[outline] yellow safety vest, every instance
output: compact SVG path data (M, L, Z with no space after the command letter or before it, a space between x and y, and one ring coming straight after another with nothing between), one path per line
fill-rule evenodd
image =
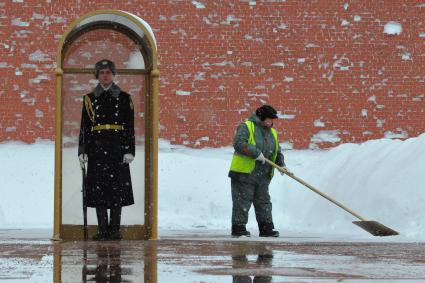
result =
M232 159L230 170L231 171L242 173L250 173L254 170L255 166L255 159L249 157L245 155L242 155L236 152L235 152ZM250 121L245 121L249 132L248 144L256 146L256 142L254 137L254 133L255 127L254 122ZM271 127L271 131L274 138L276 146L272 157L272 161L275 162L277 157L278 149L278 142L277 133L275 129ZM270 176L273 177L273 169Z

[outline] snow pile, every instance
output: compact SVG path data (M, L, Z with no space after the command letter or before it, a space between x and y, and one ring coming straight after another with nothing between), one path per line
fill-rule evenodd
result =
M2 161L0 165L1 182L0 187L0 228L31 228L52 227L53 223L54 179L54 143L47 141L41 141L32 145L14 142L0 144L0 153Z
M403 141L387 139L375 140L360 144L344 144L329 150L289 150L285 152L287 165L296 175L316 188L347 206L367 219L375 220L402 233L406 237L416 239L425 237L425 209L424 211L425 196L423 172L425 168L425 133L420 136ZM229 147L217 149L192 149L181 146L172 146L166 141L161 141L159 156L159 230L174 229L230 229L231 205L230 180L227 175L233 149ZM13 143L0 144L2 183L0 190L0 228L16 228L53 227L53 208L54 144L50 142L39 142L32 145ZM341 209L290 178L276 173L270 187L273 204L273 213L275 225L282 233L295 232L355 235L369 237L369 234L351 223L355 218ZM251 208L248 229L255 233L257 229L254 212Z
M288 160L292 170L303 179L323 192L334 198L369 220L375 220L400 232L404 235L410 237L423 237L425 230L425 224L422 220L425 215L423 205L425 198L423 172L425 168L425 133L417 138L412 138L405 141L385 139L371 141L361 144L345 144L328 151L312 152L291 152L287 154ZM288 178L278 178L272 186L272 193L276 195L274 203L276 222L290 230L359 234L365 232L349 222L356 219L336 206L293 181ZM285 192L280 195L275 194L279 189Z

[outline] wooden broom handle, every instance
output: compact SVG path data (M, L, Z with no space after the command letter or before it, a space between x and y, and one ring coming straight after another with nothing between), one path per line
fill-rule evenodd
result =
M333 199L320 191L296 176L291 172L290 172L284 168L277 165L273 162L267 159L265 159L268 164L295 180L308 188L314 192L325 198L336 205L343 209L355 217L362 221L367 221L367 220L352 210L345 206L339 202Z

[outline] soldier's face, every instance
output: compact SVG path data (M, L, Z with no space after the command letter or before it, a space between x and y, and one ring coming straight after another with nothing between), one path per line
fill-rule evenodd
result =
M105 69L101 69L99 72L98 79L101 84L105 86L107 86L111 84L113 82L114 76L111 70L107 68Z

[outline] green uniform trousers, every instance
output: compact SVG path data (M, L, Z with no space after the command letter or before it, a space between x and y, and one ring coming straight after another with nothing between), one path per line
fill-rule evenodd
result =
M242 181L235 178L231 178L231 186L233 206L232 211L232 225L237 225L239 224L246 225L248 221L248 215L251 205L254 205L257 223L272 223L272 205L269 190L270 178L258 178L257 180L250 182Z

